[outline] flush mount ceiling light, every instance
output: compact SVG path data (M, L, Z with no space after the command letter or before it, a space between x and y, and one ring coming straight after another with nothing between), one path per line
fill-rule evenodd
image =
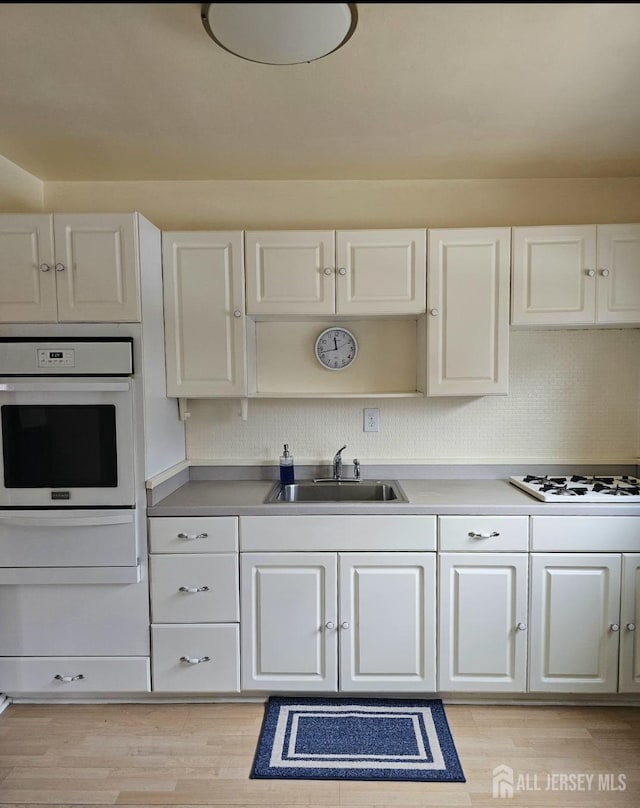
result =
M249 61L274 65L289 65L310 62L324 57L341 47L352 36L357 20L355 4L340 3L262 4L223 4L203 3L201 9L202 22L208 34L221 47L232 54Z

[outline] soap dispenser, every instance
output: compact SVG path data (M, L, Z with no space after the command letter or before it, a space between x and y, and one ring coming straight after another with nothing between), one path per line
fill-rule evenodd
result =
M279 461L280 471L280 482L284 484L290 484L294 482L294 460L289 450L288 444L284 443L283 453L280 457Z

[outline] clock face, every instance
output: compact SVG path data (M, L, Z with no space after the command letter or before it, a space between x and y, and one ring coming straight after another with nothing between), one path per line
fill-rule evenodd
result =
M315 346L315 355L322 366L330 370L342 370L349 366L356 357L358 348L356 339L352 333L345 328L333 327L325 330L318 336Z

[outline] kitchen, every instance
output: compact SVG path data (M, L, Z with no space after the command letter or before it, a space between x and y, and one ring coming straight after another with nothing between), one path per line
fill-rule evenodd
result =
M186 455L199 474L249 476L254 470L274 481L283 442L289 443L299 472L321 466L326 473L336 450L345 443L345 472L350 475L353 458L360 458L363 476L453 478L481 478L501 467L525 474L560 465L567 471L596 466L635 468L638 462L640 427L639 329L635 328L511 328L509 335L509 395L448 397L250 398L244 420L239 398L187 399ZM393 166L369 174L364 143L356 153L345 148L343 162L320 168L322 148L306 170L265 171L245 152L245 166L233 165L231 151L211 175L202 160L173 176L157 164L143 175L111 164L104 149L90 164L66 172L22 159L18 138L0 163L2 210L7 213L140 211L161 231L227 231L409 228L468 228L631 223L640 221L640 182L633 161L578 160L514 170L504 161L497 171L450 162L444 175L438 165L429 172L402 165L396 147ZM180 75L177 62L188 63L187 54L176 55L175 30L197 37L200 21L168 3L155 11L163 24L155 32L158 49L170 56L153 71L166 82L166 95L199 86L197 76ZM51 129L66 129L64 109L47 104L44 86L38 90L25 67L19 87L32 98L33 109L45 110ZM256 73L253 65L223 60L226 81L252 71L264 95L291 81L287 72ZM42 44L27 12L5 6L2 11L36 52ZM73 35L72 19L57 37L76 58L90 60L91 43ZM237 131L248 131L268 113L255 98L253 108L237 110ZM361 7L362 36L372 36L366 22L388 20L390 8ZM132 55L112 67L123 88L138 65ZM379 432L363 432L363 408L379 409ZM273 136L288 146L272 152L294 154L299 146L275 123ZM59 79L74 88L79 80L71 65L60 65ZM141 27L152 20L152 9L139 6L130 11ZM637 28L631 15L620 45L622 54ZM147 100L152 113L165 117L163 96ZM543 36L545 22L530 10L533 35ZM320 93L318 102L325 115L339 102ZM197 40L204 59L219 60L209 43ZM565 8L557 25L583 20L577 8L573 19ZM173 125L183 130L185 109L176 109ZM83 89L77 86L76 115L82 115ZM121 51L120 40L104 43L105 52ZM4 50L13 68L20 63L14 49ZM106 24L110 12L90 9L77 13L101 15ZM121 120L136 120L136 111L120 110ZM160 154L163 139L152 133L149 138ZM602 97L600 113L615 116ZM61 152L56 155L60 167L71 158ZM314 67L329 71L330 60L320 61ZM53 27L52 11L39 9ZM346 45L334 58L349 58ZM40 155L54 145L40 142ZM505 154L511 153L505 139L500 144ZM384 109L396 109L388 97ZM74 132L67 141L73 153ZM360 47L357 33L350 44ZM507 98L511 87L500 85Z

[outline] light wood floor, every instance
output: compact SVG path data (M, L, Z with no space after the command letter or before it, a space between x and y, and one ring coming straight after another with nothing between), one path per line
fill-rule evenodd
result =
M0 716L0 806L56 805L63 806L133 805L138 806L219 806L274 808L365 806L492 806L593 808L615 806L640 806L640 707L467 706L445 704L446 712L467 781L463 783L425 783L252 780L248 778L264 713L264 704L65 705L11 705ZM516 789L513 799L492 797L492 769L503 764L513 769ZM613 784L618 790L603 790Z

